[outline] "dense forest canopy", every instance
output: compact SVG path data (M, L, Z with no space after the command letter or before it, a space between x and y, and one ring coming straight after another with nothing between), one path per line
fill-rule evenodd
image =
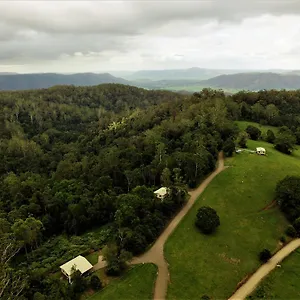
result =
M222 142L234 134L234 127L227 117L224 92L217 92L213 95L197 94L191 97L164 91L149 91L129 86L113 84L90 87L60 86L38 91L0 92L1 147L0 184L0 211L3 224L3 235L13 235L20 247L20 253L24 253L22 265L27 268L40 255L37 251L50 236L62 234L77 235L95 227L111 223L111 238L119 248L136 254L142 252L157 236L168 220L185 201L186 185L193 187L214 168L218 152L222 147ZM159 201L154 197L153 190L163 185L169 188L169 196L163 201ZM34 264L29 277L44 276L43 272ZM35 289L46 293L46 286ZM32 298L32 288L25 291ZM34 284L29 280L29 286Z
M48 299L76 299L76 295L60 282L48 278L46 274L55 270L68 248L65 235L78 247L69 255L73 255L87 243L91 243L96 248L112 242L117 255L110 272L119 272L116 263L124 253L140 254L157 237L168 221L186 201L186 189L195 187L215 166L218 152L224 148L228 153L232 153L238 130L233 124L233 120L249 120L277 126L287 125L283 135L300 132L300 91L281 91L241 92L232 96L225 96L224 92L205 89L191 96L164 91L150 91L130 86L115 84L105 84L91 87L57 86L49 89L0 93L0 229L2 248L10 241L11 256L3 261L0 281L9 283L0 287L0 293L7 299L17 299L22 294L31 300L35 293L47 294ZM78 236L105 225L102 236L91 242L89 238ZM169 190L168 196L162 201L154 197L153 190L165 185ZM19 283L19 295L13 294L16 289L12 282ZM51 245L56 245L55 250L50 250ZM27 276L20 276L25 271Z

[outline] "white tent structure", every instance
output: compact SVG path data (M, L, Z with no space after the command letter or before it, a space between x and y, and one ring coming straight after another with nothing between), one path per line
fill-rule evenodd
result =
M158 197L157 198L161 199L165 199L164 198L168 193L168 188L164 187L161 187L161 188L155 191L154 190L154 194Z
M92 269L93 267L89 261L85 258L83 256L79 255L66 263L60 266L60 268L63 274L68 277L69 282L71 283L72 268L76 268L75 269L80 271L81 275Z

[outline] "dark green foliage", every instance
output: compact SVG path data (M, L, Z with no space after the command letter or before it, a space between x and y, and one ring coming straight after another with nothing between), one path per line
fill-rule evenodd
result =
M80 254L84 255L91 249L97 249L110 241L118 248L108 266L108 273L119 274L126 266L126 257L129 251L135 255L141 253L155 240L169 220L185 203L187 185L194 187L215 168L217 156L225 141L235 137L236 129L228 119L224 92L207 89L192 96L181 95L164 91L152 91L116 84L106 84L92 87L61 86L35 91L0 92L0 233L15 235L22 248L12 262L17 269L28 271L29 280L28 287L23 293L31 300L36 292L47 295L47 299L76 299L85 284L72 285L72 289L62 282L50 279L49 272L56 272L61 264ZM162 201L154 196L153 190L166 185L169 189L169 195ZM84 233L105 225L107 232L86 235Z
M266 262L272 257L272 255L269 249L264 249L259 253L259 257L260 261L265 263Z
M300 127L297 127L296 131L294 132L296 140L297 145L300 145Z
M280 208L285 214L289 220L293 221L300 217L300 177L294 176L287 176L282 180L277 183L276 190L276 200L280 207Z
M286 243L286 237L285 236L281 236L280 240L282 243Z
M85 277L81 275L80 271L77 271L73 272L71 277L72 285L72 289L75 294L80 294L85 291L85 290L87 287L87 282Z
M98 276L96 275L92 275L90 279L90 287L94 290L100 290L102 288L102 284Z
M106 272L107 275L112 276L118 276L126 269L127 265L127 261L132 257L130 252L121 249L118 245L114 244L108 244L103 250L103 256L107 263Z
M298 235L299 233L300 235L300 217L298 217L293 223L293 227L294 227Z
M33 300L46 300L46 296L40 293L41 292L36 292L33 297Z
M280 133L279 133L274 142L275 146L275 150L276 149L281 152L287 154L291 154L293 149L296 142L296 138L295 137L292 133L288 132L282 132Z
M295 132L295 128L300 127L300 121L298 117L300 113L300 90L289 91L281 90L262 90L258 92L252 92L242 91L235 94L231 97L235 104L230 104L230 114L235 117L235 119L247 120L261 123L266 125L279 126L285 125Z
M224 153L226 157L231 157L235 150L235 144L232 139L228 139L224 142L223 149Z
M274 143L275 139L276 139L275 135L273 131L269 129L267 132L266 139L266 141L270 143Z
M261 132L257 127L250 125L246 128L246 131L248 134L250 138L250 139L254 140L258 140L259 139L261 135Z
M245 132L243 131L239 133L237 139L237 143L239 147L243 148L247 148L247 144L248 134Z
M201 300L210 300L210 297L207 295L203 295L202 297L201 295Z
M288 225L285 232L288 236L293 238L297 236L297 232L293 225Z
M220 224L220 221L219 217L214 209L210 207L202 206L198 211L196 217L195 225L205 234L210 234L214 232Z

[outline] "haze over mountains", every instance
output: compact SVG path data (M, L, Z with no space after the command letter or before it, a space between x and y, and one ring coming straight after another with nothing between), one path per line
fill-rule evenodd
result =
M99 74L93 73L62 74L54 73L28 74L4 73L0 73L0 90L21 90L46 88L57 85L91 86L106 83L116 83L136 86L151 89L186 90L191 92L198 91L206 87L235 91L242 90L250 90L254 91L264 89L300 89L300 71L296 70L291 71L283 70L277 70L270 72L266 71L230 70L195 68L187 69L163 70L143 70L135 72L124 71L116 72L112 72L115 76L108 73L103 73ZM118 76L123 75L123 78Z

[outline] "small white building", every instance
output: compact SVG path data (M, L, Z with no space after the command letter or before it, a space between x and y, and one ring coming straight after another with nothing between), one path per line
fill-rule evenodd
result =
M162 199L166 198L165 197L168 193L168 191L169 189L165 187L161 187L161 188L155 191L154 190L154 194L155 194L157 198Z
M79 255L66 263L60 266L60 268L63 274L68 278L69 282L70 283L71 283L71 279L73 268L74 268L79 271L80 271L81 275L82 275L87 272L93 268L92 264L85 258L83 256Z
M256 149L256 153L260 155L265 155L266 153L266 152L265 148L259 147L257 148Z

